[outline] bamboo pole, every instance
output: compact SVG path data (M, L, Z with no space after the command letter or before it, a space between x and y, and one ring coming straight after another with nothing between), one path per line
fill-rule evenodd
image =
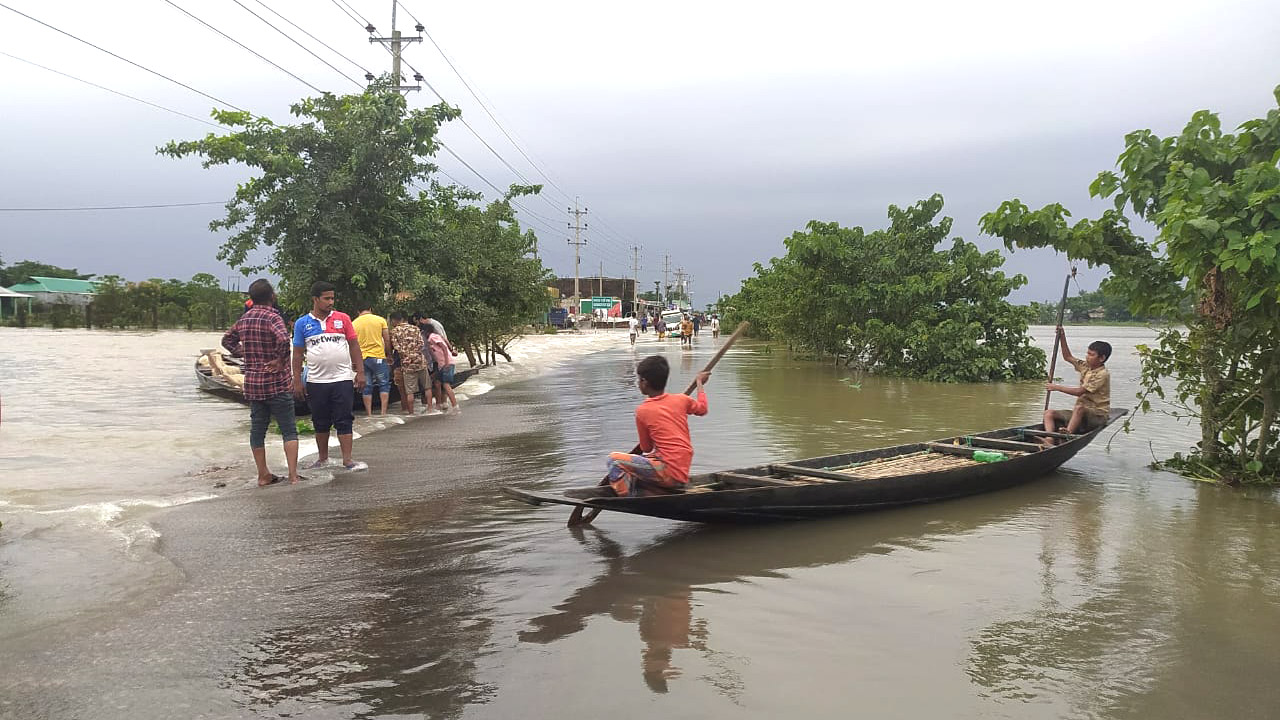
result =
M1055 327L1055 337L1053 353L1051 359L1048 374L1048 382L1053 383L1056 370L1056 362L1059 352L1060 341L1061 337L1059 333L1064 319L1065 303L1067 299L1070 281L1075 275L1075 269L1072 268L1071 273L1067 275L1057 317L1057 323ZM1044 404L1044 411L1048 410L1052 391L1046 389L1046 394Z

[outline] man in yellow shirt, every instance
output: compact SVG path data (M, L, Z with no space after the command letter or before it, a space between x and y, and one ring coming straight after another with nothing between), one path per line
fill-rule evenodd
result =
M1073 410L1046 410L1044 416L1044 429L1052 433L1060 426L1064 426L1065 432L1072 434L1086 432L1105 425L1109 419L1110 401L1110 376L1105 364L1112 352L1111 345L1100 340L1089 344L1085 360L1073 356L1068 348L1064 329L1060 325L1056 329L1063 359L1072 365L1081 374L1079 386L1067 386L1050 382L1045 387L1050 392L1056 391L1077 397ZM1050 440L1047 445L1054 444Z
M367 417L372 417L372 393L376 384L381 403L381 415L386 417L391 383L391 370L389 360L389 350L391 346L388 323L385 318L373 313L370 305L366 303L362 307L357 318L352 321L362 353L366 380L363 390L363 399Z

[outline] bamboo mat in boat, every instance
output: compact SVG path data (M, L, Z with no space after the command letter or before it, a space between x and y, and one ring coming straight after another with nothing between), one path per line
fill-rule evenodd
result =
M971 458L959 455L923 450L908 454L877 459L845 469L838 469L834 471L855 479L873 479L918 473L929 473L980 464ZM1019 451L1000 451L1009 456L1026 454Z

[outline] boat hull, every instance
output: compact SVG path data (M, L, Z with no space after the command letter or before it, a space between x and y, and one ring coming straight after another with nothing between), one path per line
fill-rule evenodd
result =
M1037 480L1067 462L1104 430L1106 425L1051 447L991 463L973 462L949 469L872 478L779 486L722 488L725 477L760 478L763 482L777 475L781 464L763 465L691 477L689 492L641 497L606 497L584 500L565 495L504 487L506 494L529 504L553 503L694 522L741 523L810 519L940 501L1001 490ZM807 459L785 464L786 468L810 468L820 472L832 465L859 463L923 452L944 443L939 441ZM1036 431L1039 426L1023 426L981 433L983 439L1019 438L1027 431ZM1124 415L1127 411L1113 410L1108 425ZM699 492L699 486L719 488Z

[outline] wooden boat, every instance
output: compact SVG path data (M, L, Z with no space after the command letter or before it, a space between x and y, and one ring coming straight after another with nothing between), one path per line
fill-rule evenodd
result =
M1089 444L1105 428L1128 413L1125 409L1112 409L1106 425L1083 434L1048 433L1038 424L949 437L934 441L714 472L693 476L685 492L631 497L601 496L602 486L572 488L556 494L504 487L503 493L534 506L546 503L568 505L591 511L605 510L696 522L756 522L813 518L938 501L999 490L1036 480L1057 468ZM973 459L976 451L999 452L1005 459L986 463ZM1051 439L1056 445L1042 445L1042 439Z
M214 350L204 350L196 360L194 369L198 387L202 390L244 403L248 402L243 393L243 364L242 359ZM452 385L455 389L468 379L478 373L478 369L470 368L455 373ZM353 397L353 409L363 412L363 394L356 390ZM310 410L305 401L295 401L295 409L298 415L310 414ZM393 383L391 387L389 402L399 401L399 388ZM375 393L374 400L375 409L379 406L380 399Z

